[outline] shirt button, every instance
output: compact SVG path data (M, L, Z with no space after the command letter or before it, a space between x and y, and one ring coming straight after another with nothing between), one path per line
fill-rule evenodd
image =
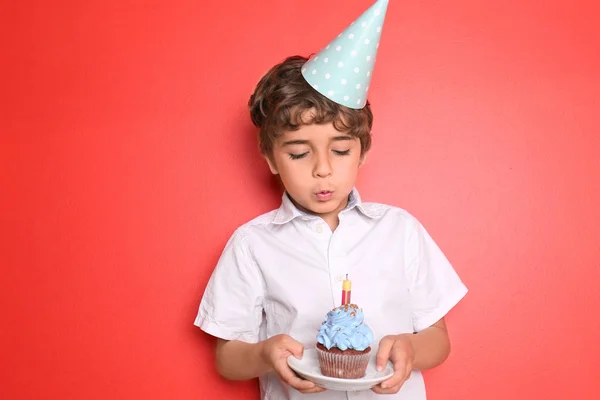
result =
M316 226L316 229L317 233L322 233L323 231L323 226L324 225L320 224Z

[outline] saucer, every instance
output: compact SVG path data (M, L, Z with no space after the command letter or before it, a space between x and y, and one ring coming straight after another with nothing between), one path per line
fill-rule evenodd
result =
M303 358L299 360L293 356L288 357L287 362L291 369L304 379L309 380L326 389L341 391L356 391L367 390L391 377L394 372L393 366L389 360L386 366L382 371L376 371L376 360L375 355L371 356L367 367L365 376L357 379L346 379L329 377L322 374L319 365L317 351L316 349L308 349L304 351Z

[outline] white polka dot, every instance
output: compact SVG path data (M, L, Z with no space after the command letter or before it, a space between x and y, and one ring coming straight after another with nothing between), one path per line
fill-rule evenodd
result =
M368 70L366 75L369 76L370 76L371 72L369 71Z
M343 47L338 45L336 48L336 52L337 50L339 52L342 48Z
M359 68L357 67L355 67L354 70L355 73L358 73L359 72ZM313 73L314 75L314 72Z
M360 89L361 84L360 86L360 84L356 84L356 89Z
M354 37L354 34L352 33L351 32L348 36L348 37L351 41Z
M324 62L327 63L328 63L329 59L328 61L328 58L324 58Z
M364 21L361 25L362 27L366 27L367 25L366 21L365 23Z
M313 68L312 73L314 76L317 72L317 70L315 69L314 70Z
M347 80L346 79L342 79L341 82L342 85L346 85L347 84Z
M369 61L371 60L371 56L370 55L366 57L366 60Z
M339 68L343 67L344 63L343 65L343 62L339 61L341 62L338 62L338 67L341 67Z
M364 44L368 45L370 42L370 41L368 38L364 40Z
M334 91L333 90L329 90L328 93L329 96L333 96L334 95Z
M361 103L361 99L357 99L357 104L360 104Z
M346 101L349 100L349 96L345 95L347 96L344 96L344 100Z
M377 31L378 33L381 32L382 28L380 25L378 28L377 26Z
M356 56L356 52L357 54L356 50L352 50L351 53L352 56Z
M379 16L380 15L380 11L378 8L374 13L375 16Z
M330 79L331 76L328 72L325 76L326 79Z
M315 89L318 89L318 85L314 84L316 85L313 85L314 90Z

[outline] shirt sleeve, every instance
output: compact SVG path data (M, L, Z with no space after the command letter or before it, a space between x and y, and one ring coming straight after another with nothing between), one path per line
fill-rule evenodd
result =
M194 324L210 335L227 340L238 340L251 343L258 342L263 310L263 283L258 267L251 254L245 234L239 228L231 237L226 246L209 281L200 304L199 311Z
M418 332L432 325L446 315L467 293L467 289L445 256L422 225L415 219L412 228L407 236L407 250L406 255L407 259L409 286L414 331Z

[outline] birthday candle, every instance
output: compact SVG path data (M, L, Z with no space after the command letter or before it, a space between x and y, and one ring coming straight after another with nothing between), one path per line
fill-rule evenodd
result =
M346 273L346 278L343 282L342 287L342 305L346 305L351 304L351 282L352 281L348 280L348 276Z

